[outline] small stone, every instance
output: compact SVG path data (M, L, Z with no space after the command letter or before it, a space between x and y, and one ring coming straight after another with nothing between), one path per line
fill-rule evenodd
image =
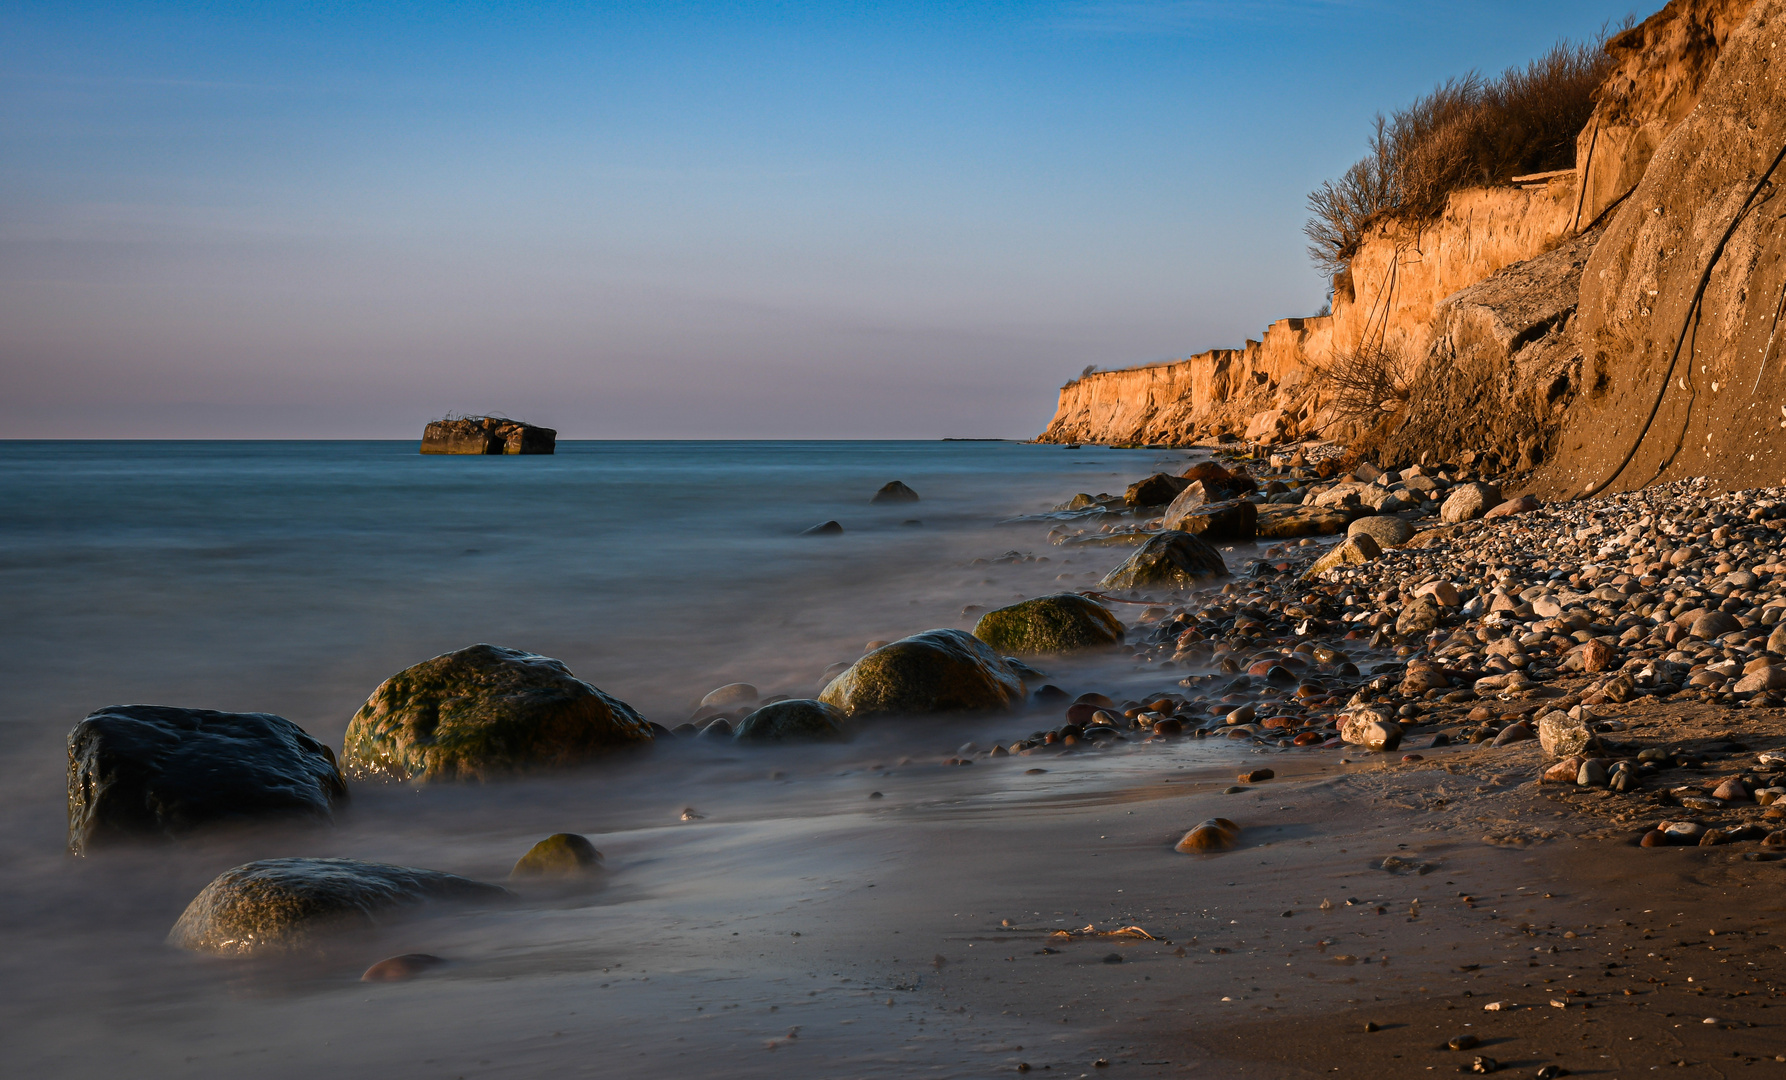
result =
M380 982L403 981L413 978L444 962L439 956L422 953L412 953L389 957L370 966L361 976L361 982Z
M733 682L714 689L701 699L700 706L724 711L738 706L755 704L760 699L760 693L754 685L742 682Z
M1600 759L1588 759L1582 763L1576 778L1576 783L1581 786L1602 787L1607 785L1609 776L1604 764Z
M845 531L837 520L830 520L803 530L801 535L813 536L840 535Z
M1491 745L1495 747L1505 746L1517 742L1531 740L1537 736L1528 725L1522 721L1507 726L1496 736Z
M1240 774L1238 780L1243 783L1258 783L1275 778L1275 771L1269 768L1259 768Z
M1712 793L1712 797L1729 802L1746 802L1751 801L1748 789L1740 777L1729 777L1716 787Z
M558 833L536 843L516 863L510 873L510 878L533 877L565 877L586 874L600 869L602 856L586 837L578 834Z
M1500 1068L1499 1064L1495 1059L1485 1056L1477 1056L1471 1064L1471 1073L1484 1074L1497 1072Z
M1389 751L1398 747L1403 736L1403 727L1380 710L1371 709L1342 717L1339 726L1340 737L1344 742L1363 746L1368 749L1381 752Z
M1368 1033L1374 1033L1381 1030L1379 1025L1374 1022L1368 1021L1363 1025L1363 1030Z
M1122 963L1124 959L1120 953L1110 953L1103 957L1102 962L1108 964L1113 964Z
M1583 763L1583 759L1577 756L1570 756L1555 763L1546 768L1541 776L1541 783L1575 783Z
M1497 518L1513 516L1534 511L1540 508L1542 504L1536 496L1528 495L1501 502L1485 513L1484 518Z
M1224 818L1213 818L1204 821L1186 833L1175 846L1175 850L1181 853L1202 853L1229 850L1237 845L1241 828L1231 820Z
M1450 1038L1447 1043L1448 1048L1454 1051L1470 1050L1479 1044L1479 1038L1473 1034L1466 1033Z
M1587 749L1594 741L1594 737L1584 720L1570 716L1560 710L1553 710L1539 718L1538 736L1546 754L1552 757L1565 757L1578 754Z
M1616 650L1611 646L1595 638L1584 644L1580 652L1583 671L1593 673L1606 671L1613 665L1617 655Z

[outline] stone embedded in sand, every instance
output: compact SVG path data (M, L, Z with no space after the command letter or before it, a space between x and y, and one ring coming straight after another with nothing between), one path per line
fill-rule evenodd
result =
M822 701L814 699L790 699L772 703L754 711L740 720L731 737L740 742L806 742L842 740L848 737L846 718L840 710Z
M1384 752L1392 750L1399 746L1404 733L1402 727L1386 711L1375 709L1366 709L1341 717L1338 727L1340 737L1343 742L1362 746L1373 751Z
M1251 541L1257 536L1258 510L1254 503L1244 499L1225 501L1198 505L1180 511L1169 510L1163 519L1165 528L1189 533L1211 541Z
M1059 593L1033 599L985 613L976 624L974 635L1002 653L1025 655L1048 655L1121 644L1125 631L1123 625L1103 606L1090 598L1072 593Z
M1186 588L1197 584L1206 578L1228 574L1220 552L1199 537L1179 531L1166 531L1154 535L1142 547L1104 577L1099 584L1100 589L1136 589L1151 586Z
M1541 744L1546 754L1552 757L1565 757L1580 755L1594 743L1595 739L1584 720L1572 717L1559 710L1552 710L1539 718L1538 733Z
M758 688L751 684L742 682L734 682L716 688L703 697L699 703L700 707L727 710L738 706L755 704L761 697Z
M1400 547L1414 536L1414 528L1401 518L1391 515L1377 515L1359 518L1351 523L1347 529L1347 536L1369 535L1381 549Z
M1024 682L996 652L976 637L955 629L936 629L901 639L865 655L833 680L818 697L853 719L892 715L995 711L1006 711L1022 703L1027 695Z
M1188 484L1184 479L1164 473L1157 473L1127 487L1124 499L1126 504L1131 507L1163 506L1171 503Z
M1181 853L1205 853L1229 850L1237 845L1241 827L1227 818L1213 818L1204 821L1187 832L1176 844L1174 850Z
M407 668L383 682L351 720L344 739L343 762L351 776L427 781L476 778L583 763L623 749L649 747L653 737L651 728L629 705L574 677L559 660L487 644L478 644Z
M1457 485L1446 498L1440 509L1440 518L1447 523L1458 523L1482 517L1488 510L1502 501L1499 488L1492 484L1476 482Z
M1704 640L1710 640L1741 629L1741 623L1733 616L1721 610L1712 610L1704 613L1694 619L1689 630L1691 636Z
M480 455L554 454L556 430L496 416L439 419L426 425L420 449L421 454Z
M1349 537L1331 549L1314 562L1306 573L1305 577L1314 577L1331 570L1349 566L1363 565L1381 557L1382 549L1368 533Z
M361 982L380 982L403 981L416 977L444 962L441 957L423 953L410 953L387 958L372 965L361 976Z
M73 727L67 739L68 849L82 855L90 848L133 839L174 837L209 824L265 818L306 818L329 823L334 805L347 799L347 787L331 751L290 720L266 713L240 713L131 704L98 710Z
M1444 613L1438 601L1430 594L1418 596L1403 606L1395 624L1396 634L1405 636L1424 634L1433 629L1438 625Z
M921 501L919 495L912 489L901 481L896 480L888 483L881 487L871 499L871 503L908 503Z
M578 834L558 833L537 842L517 861L510 873L510 878L539 877L569 877L591 873L600 868L603 856L586 837Z
M253 862L227 870L205 887L184 911L168 936L170 943L197 951L243 956L302 949L319 943L323 936L344 931L372 929L385 917L400 914L431 902L490 903L512 900L512 894L501 887L438 871L342 859L284 858Z

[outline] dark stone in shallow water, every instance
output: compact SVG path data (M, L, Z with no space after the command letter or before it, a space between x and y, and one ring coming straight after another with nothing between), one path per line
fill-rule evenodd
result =
M240 956L296 950L319 944L320 937L339 932L372 929L384 919L431 902L487 903L509 901L514 895L502 887L432 870L342 859L286 858L253 862L227 870L204 888L187 907L169 934L169 943L197 951Z
M558 833L536 843L519 859L511 871L510 878L575 876L592 872L600 868L603 857L587 838L579 834Z
M1028 693L1023 680L1006 661L981 640L956 629L934 629L878 647L834 678L819 697L853 719L878 716L1008 710L1023 703Z
M802 531L802 535L817 536L815 535L840 535L845 531L840 523L835 520L830 520Z
M1166 531L1154 535L1142 547L1098 583L1101 589L1133 589L1155 586L1182 588L1196 584L1200 579L1227 574L1226 567L1219 551L1199 537L1181 531Z
M149 705L128 705L99 710L78 723L68 735L67 803L69 851L83 855L88 848L133 839L177 836L204 825L261 818L292 817L330 822L333 804L347 799L347 787L331 751L289 720L265 713L234 713Z
M870 501L874 503L881 503L898 502L903 503L920 501L919 495L903 482L895 480L888 483L878 490Z
M822 741L844 739L847 734L844 714L827 703L812 699L789 699L763 706L743 718L734 732L734 739L744 742Z

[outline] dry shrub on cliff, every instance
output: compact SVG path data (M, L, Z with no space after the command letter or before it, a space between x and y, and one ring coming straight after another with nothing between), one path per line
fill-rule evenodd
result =
M1338 353L1316 370L1314 384L1326 399L1325 409L1335 420L1365 429L1372 428L1399 409L1408 399L1411 387L1411 366L1400 353L1379 344L1364 346L1353 351Z
M1337 274L1349 263L1369 226L1380 220L1429 221L1443 212L1449 194L1466 188L1507 183L1513 176L1574 167L1575 140L1592 112L1595 92L1613 63L1603 47L1609 28L1591 43L1561 42L1541 58L1488 80L1474 73L1445 82L1389 118L1377 117L1366 155L1336 181L1326 181L1307 198L1311 216L1305 227L1311 258L1324 273Z

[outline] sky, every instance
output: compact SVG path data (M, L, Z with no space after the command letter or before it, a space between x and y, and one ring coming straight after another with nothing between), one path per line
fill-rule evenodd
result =
M1355 0L1070 0L970 3L92 3L12 0L0 7L0 438L411 438L444 413L497 412L557 428L563 438L1030 438L1048 423L1060 385L1090 364L1113 368L1237 345L1276 318L1313 313L1327 294L1301 236L1306 193L1360 156L1371 118L1470 68L1493 73L1659 2Z

